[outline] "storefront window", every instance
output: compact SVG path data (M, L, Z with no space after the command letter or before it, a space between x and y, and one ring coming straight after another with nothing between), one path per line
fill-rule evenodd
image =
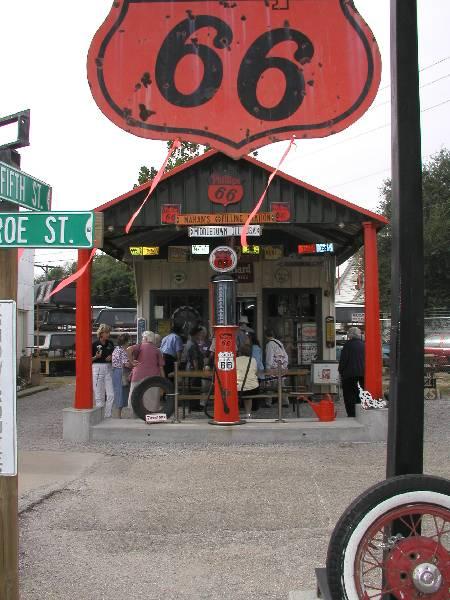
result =
M277 338L284 344L289 357L289 366L307 365L317 358L321 358L320 303L321 295L319 290L267 290L265 296L265 327L273 329Z

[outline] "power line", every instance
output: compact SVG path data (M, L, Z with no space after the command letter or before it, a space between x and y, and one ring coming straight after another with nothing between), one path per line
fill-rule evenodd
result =
M392 122L388 122L388 123L360 133L354 136L345 139L328 146L324 148L319 149L310 153L304 154L303 157L304 158L314 155L327 150L336 146L344 144L355 139L359 138L390 126ZM450 98L446 100L433 106L431 106L421 110L420 112L424 113L439 107L450 102Z
M437 65L447 61L450 60L450 56L448 56L434 62L429 65L426 66L419 69L419 73L427 70ZM389 88L392 86L388 84L378 89L379 92Z
M364 176L354 179L339 183L339 184L326 185L323 187L334 188L339 187L361 180L369 178L376 175L390 171L390 168L377 172L368 174ZM421 110L421 113L429 111L444 105L450 103L450 99L447 100Z
M450 74L447 74L443 76L429 82L423 84L419 86L421 90L423 88L424 88L441 81L450 77ZM388 100L374 105L368 110L375 110L375 109L385 105L390 104L391 100L390 99Z
M422 112L426 112L432 110L450 102L450 99L448 99L435 105L422 110L420 111Z
M383 170L359 177L348 181L333 185L328 185L323 187L335 188L362 180L382 174L390 171L390 168L388 168Z

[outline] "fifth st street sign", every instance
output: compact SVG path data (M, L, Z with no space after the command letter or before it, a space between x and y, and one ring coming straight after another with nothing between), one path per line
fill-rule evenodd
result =
M9 213L0 213L0 247L63 248L92 248L94 243L94 212L43 212L33 213L29 212Z
M0 199L14 203L31 210L42 211L49 211L51 207L51 187L45 183L35 178L0 161Z

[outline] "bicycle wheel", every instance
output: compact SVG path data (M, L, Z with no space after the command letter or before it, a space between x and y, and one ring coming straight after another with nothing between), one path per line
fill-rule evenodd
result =
M426 598L433 600L448 600L450 596L450 481L437 477L418 475L406 475L387 480L372 487L356 499L344 513L335 528L330 541L327 557L327 574L332 600L386 600L392 598L403 600Z
M162 377L157 376L146 378L135 387L132 393L131 402L133 409L137 416L146 422L146 416L152 412L161 412L166 414L168 418L174 413L174 388L171 381ZM160 410L154 410L158 408L158 398Z

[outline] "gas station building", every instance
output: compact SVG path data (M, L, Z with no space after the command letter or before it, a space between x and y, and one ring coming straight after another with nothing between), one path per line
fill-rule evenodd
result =
M247 156L236 161L217 151L210 151L165 174L135 221L128 235L124 228L149 192L149 182L95 209L104 215L104 252L134 266L137 294L138 316L146 319L148 328L164 336L169 332L172 321L179 322L186 334L194 324L211 325L211 279L214 274L208 260L212 250L218 246L230 246L237 252L238 262L234 274L237 280L237 316L245 315L264 346L264 329L271 327L285 346L290 358L290 366L308 365L314 360L335 359L334 321L335 269L364 245L365 251L366 343L366 388L376 397L381 397L381 349L379 327L378 276L376 232L387 223L385 218L280 172L273 180L259 212L253 222L246 249L241 249L239 229L263 192L273 168Z

